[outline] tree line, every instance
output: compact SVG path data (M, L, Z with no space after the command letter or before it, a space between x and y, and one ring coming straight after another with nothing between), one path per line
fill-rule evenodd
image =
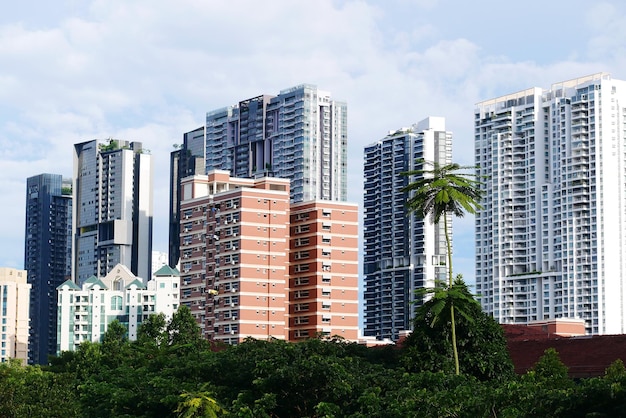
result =
M235 346L216 346L203 339L194 318L186 307L182 307L168 323L162 315L153 315L141 326L137 341L128 341L125 328L119 323L113 322L100 343L85 342L74 352L66 352L51 358L48 366L25 366L16 361L0 364L0 416L5 417L290 417L563 417L622 417L626 410L626 370L620 360L610 366L604 376L576 381L568 377L567 370L554 350L549 350L529 372L521 376L515 376L501 326L475 306L457 320L460 374L456 374L448 324L441 322L433 324L426 317L416 322L415 330L402 346L367 347L337 338L315 338L296 343L274 340L265 341L249 339Z

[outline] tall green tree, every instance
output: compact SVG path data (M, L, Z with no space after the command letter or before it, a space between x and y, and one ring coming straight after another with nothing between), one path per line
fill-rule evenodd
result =
M418 308L413 331L403 343L403 363L407 370L414 372L433 372L442 371L449 372L454 370L454 365L450 341L450 303L454 303L457 317L456 326L457 345L462 348L459 354L460 370L463 374L472 376L482 381L502 381L513 377L513 364L509 355L502 327L489 315L484 312L463 281L459 274L452 287L440 282L438 287L422 289L418 294L432 294L431 298Z
M476 167L461 166L455 163L442 165L437 162L430 162L419 159L418 164L421 168L401 173L403 175L415 179L402 189L409 197L406 204L411 213L415 213L424 220L429 216L432 223L437 224L443 219L444 232L447 250L448 282L449 289L453 287L453 272L451 242L448 221L448 215L463 217L466 212L473 214L481 207L479 203L482 195L476 175L467 171ZM452 301L449 305L450 312L451 336L456 375L460 373L456 335L455 316L454 312L455 307ZM428 165L432 168L424 168Z

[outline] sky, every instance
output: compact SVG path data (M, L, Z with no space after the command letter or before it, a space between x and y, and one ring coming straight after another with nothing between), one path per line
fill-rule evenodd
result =
M363 148L394 130L411 125L430 116L443 116L453 136L453 161L473 165L473 112L478 102L532 87L549 88L553 83L604 71L619 79L626 79L626 3L622 0L599 1L566 0L510 2L499 0L307 0L92 0L23 0L4 4L0 16L0 197L0 266L23 268L26 178L43 173L72 175L73 144L92 139L115 138L142 142L152 153L154 165L154 250L168 251L169 154L182 141L182 134L201 126L207 112L262 94L278 94L280 90L305 83L314 84L348 103L349 201L362 204ZM470 283L474 278L474 228L472 216L454 220L454 266Z

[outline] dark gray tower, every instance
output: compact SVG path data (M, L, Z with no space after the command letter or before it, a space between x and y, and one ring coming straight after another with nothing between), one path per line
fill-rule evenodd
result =
M30 294L30 324L28 361L32 364L48 364L48 355L57 353L57 299L56 288L71 276L71 249L72 191L71 180L63 180L60 174L41 174L27 179L24 267L27 272L27 281L32 286Z

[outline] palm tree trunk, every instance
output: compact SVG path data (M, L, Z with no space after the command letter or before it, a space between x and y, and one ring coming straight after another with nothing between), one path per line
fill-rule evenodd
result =
M455 314L454 306L453 302L450 303L451 325L451 336L456 375L460 374L459 360L458 353L456 337ZM448 225L447 214L444 214L444 233L446 241L447 250L448 268L449 289L451 289L453 284L452 257L451 250L451 242L448 231Z

